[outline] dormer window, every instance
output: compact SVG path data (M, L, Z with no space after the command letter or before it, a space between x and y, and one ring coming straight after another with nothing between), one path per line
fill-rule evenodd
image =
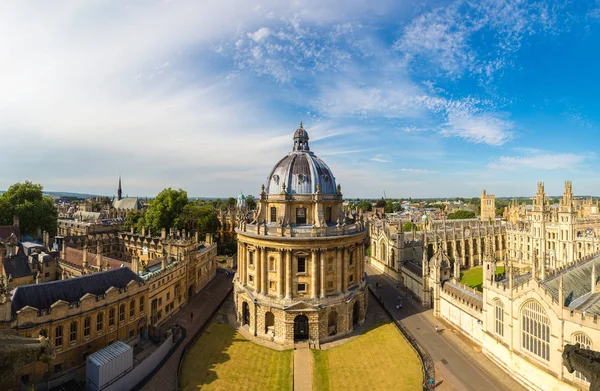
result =
M298 181L299 183L303 183L305 181L305 177L304 174L298 174Z
M273 175L273 179L276 184L279 184L279 179L280 179L278 175Z

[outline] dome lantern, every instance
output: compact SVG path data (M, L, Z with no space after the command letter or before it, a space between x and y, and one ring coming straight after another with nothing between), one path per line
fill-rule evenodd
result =
M309 138L307 131L303 129L303 125L301 121L299 127L295 132L294 135L294 144L293 151L310 151L308 142Z

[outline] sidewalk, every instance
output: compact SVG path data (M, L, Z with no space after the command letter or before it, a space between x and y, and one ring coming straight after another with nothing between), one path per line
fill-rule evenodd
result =
M307 342L295 344L294 357L293 359L294 363L294 391L312 391L312 355Z
M167 328L176 323L177 323L186 329L187 333L186 337L164 365L157 371L149 382L143 387L144 391L148 390L155 391L176 391L178 363L184 347L197 331L213 312L227 294L232 285L232 276L227 276L223 274L217 274L211 282L203 289L175 315L166 322L161 328ZM190 312L194 312L193 323L190 319Z
M409 298L403 299L403 307L402 311L397 311L398 296L404 296L404 292L396 288L396 282L368 264L365 268L374 287L375 281L383 286L376 291L376 296L380 296L396 318L402 321L420 343L428 352L434 361L436 372L436 384L440 384L438 389L456 390L491 391L509 390L520 391L525 389L482 353L480 347L460 335L460 331L454 329L446 323L434 317L432 311L422 307L420 302ZM442 333L435 333L435 324L447 330Z

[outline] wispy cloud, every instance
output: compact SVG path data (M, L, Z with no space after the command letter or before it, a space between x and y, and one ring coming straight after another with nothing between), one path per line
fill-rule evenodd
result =
M580 168L581 164L588 160L595 158L595 155L590 153L577 154L573 153L556 153L537 150L531 150L529 155L515 156L503 156L488 164L488 168L503 170L557 170L575 170Z
M392 162L392 158L389 156L379 154L375 156L370 158L369 160L379 163L388 163Z
M561 4L549 4L545 2L529 2L517 0L485 0L473 2L464 0L458 0L446 3L413 19L404 29L402 36L396 41L395 47L409 64L423 59L433 66L433 72L441 72L453 78L460 77L468 71L489 77L510 63L510 55L520 49L522 40L526 37L540 32L551 33L557 30L557 10L561 8ZM492 39L480 39L487 36Z
M450 115L440 132L443 136L454 136L459 137L474 143L484 143L489 145L498 146L502 145L512 138L512 131L513 125L511 121L504 120L485 114L476 114L468 116Z
M426 169L410 168L402 168L398 170L401 172L412 174L420 174L433 173L434 171Z

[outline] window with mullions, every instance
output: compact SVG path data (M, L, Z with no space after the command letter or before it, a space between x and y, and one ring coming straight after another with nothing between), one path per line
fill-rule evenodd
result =
M275 207L271 207L270 210L270 222L276 222L277 216L277 208Z
M296 224L306 224L307 221L306 216L306 208L296 208Z
M302 257L298 257L300 258L297 258L297 272L300 273L306 273L306 258Z
M502 301L498 300L497 299L494 303L495 313L495 333L500 336L504 335L503 330L504 332L504 318L503 305Z
M549 362L550 323L549 319L542 307L537 301L530 301L524 305L521 311L522 343L522 348Z

